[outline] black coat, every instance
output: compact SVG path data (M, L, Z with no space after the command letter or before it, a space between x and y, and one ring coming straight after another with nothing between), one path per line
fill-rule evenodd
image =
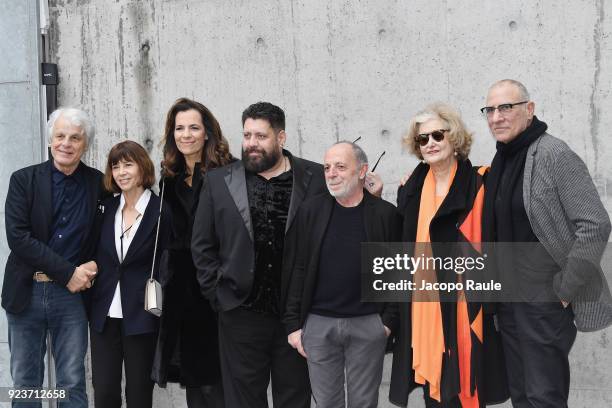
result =
M90 328L98 332L103 332L106 319L115 291L117 283L121 282L122 325L125 335L133 335L156 332L158 325L158 318L144 310L144 298L146 281L150 278L160 204L160 198L152 192L150 199L139 226L122 263L120 263L115 244L115 217L120 201L120 196L110 198L104 201L104 218L102 224L100 239L96 253L95 259L98 265L98 273L95 283L90 291L91 300L90 311ZM154 276L158 280L159 254L163 252L168 242L171 222L171 213L164 207L161 218Z
M297 235L299 239L299 250L296 256L283 322L288 334L303 327L311 307L316 288L321 247L332 213L335 199L327 192L316 196L304 202L297 217ZM399 242L401 235L401 218L393 205L377 197L373 196L364 189L363 207L364 223L368 242ZM379 303L379 311L384 325L391 328L393 324L389 308L383 303Z
M438 257L453 256L452 249L447 245L435 243L466 242L459 228L471 210L478 190L482 184L482 178L468 160L459 162L453 182L445 199L430 224L430 238L434 256ZM492 316L485 313L483 321L483 342L482 346L473 341L472 354L472 369L473 377L472 386L477 385L482 407L486 403L497 403L508 399L507 382L503 352L499 334L495 329ZM399 329L396 334L389 394L390 402L406 407L409 393L419 385L414 382L414 372L412 368L411 329L411 302L399 303ZM451 353L445 353L442 365L441 397L443 402L458 394L460 390L456 334L456 303L444 301L441 305L445 347ZM398 209L404 217L402 237L404 242L415 242L422 188L430 166L425 164L419 164L405 185L398 190ZM471 318L479 311L481 304L468 302L468 312Z
M197 205L198 192L201 188L202 176L199 165L195 165L191 193L184 182L186 175L183 171L174 177L163 178L165 185L164 201L172 215L173 222L169 248L163 253L160 268L160 279L164 292L163 307L155 356L152 371L152 379L161 386L165 386L167 382L175 382L187 387L197 387L219 383L220 371L218 341L217 318L209 303L201 294L190 249L194 209Z
M206 174L195 217L192 241L192 254L202 292L219 310L228 311L242 304L250 294L254 276L254 251L253 230L248 199L245 170L241 160L223 167L211 170ZM285 232L283 259L293 259L292 253L296 250L295 216L303 201L308 197L326 191L322 165L295 157L285 150L284 152L289 158L293 172L293 185ZM281 316L284 310L292 268L289 262L283 262L281 277Z
M46 162L21 169L11 175L5 206L5 224L8 245L11 251L6 264L2 294L2 307L12 313L21 313L30 304L33 276L36 271L42 271L63 286L67 285L77 265L73 265L48 247L53 219L52 208L52 158ZM89 220L89 230L86 234L79 256L79 264L92 260L97 240L100 216L98 205L104 196L102 181L102 173L81 163L80 166L87 184L87 216Z

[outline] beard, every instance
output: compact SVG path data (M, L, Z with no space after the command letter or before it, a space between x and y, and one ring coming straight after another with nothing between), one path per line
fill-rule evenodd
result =
M246 150L242 149L242 161L247 171L254 173L260 173L270 169L281 159L282 153L280 149L274 148L271 152L260 148L250 148ZM248 155L253 152L257 152L262 156L256 157L252 157Z
M350 179L345 182L340 190L333 191L330 187L330 183L326 181L326 185L330 194L337 199L342 199L350 195L358 188L359 184L359 176Z

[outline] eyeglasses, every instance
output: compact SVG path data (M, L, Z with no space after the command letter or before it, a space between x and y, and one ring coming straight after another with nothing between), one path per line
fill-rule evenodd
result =
M501 115L506 114L510 112L514 106L528 103L530 101L520 101L522 102L501 104L496 107L492 106L486 106L480 109L481 112L484 117L491 117L497 109Z
M430 136L437 142L439 142L443 140L445 136L444 137L444 132L446 132L450 130L448 129L438 129L440 130L436 130L429 133L419 134L415 136L415 142L416 142L421 146L425 146L428 144Z

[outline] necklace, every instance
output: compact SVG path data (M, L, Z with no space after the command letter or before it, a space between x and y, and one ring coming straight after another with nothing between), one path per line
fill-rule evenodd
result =
M120 263L123 263L124 254L123 243L123 239L124 237L128 238L129 237L129 233L132 228L136 222L141 216L140 212L134 221L129 227L124 230L123 231L124 226L123 211L121 211L121 226L122 232L120 236L120 253L121 251Z
M138 214L134 221L129 227L122 231L120 238L123 238L124 236L127 238L129 238L129 233L132 228L136 222L141 216L141 214ZM122 214L122 228L124 227L123 218L123 211Z

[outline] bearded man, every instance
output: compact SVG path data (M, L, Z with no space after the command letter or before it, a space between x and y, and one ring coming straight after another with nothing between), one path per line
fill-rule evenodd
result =
M281 321L292 271L291 261L297 248L295 222L296 213L306 198L325 191L323 167L319 164L298 158L283 148L286 140L284 111L279 107L267 102L259 102L248 107L242 114L243 132L242 159L224 167L212 170L205 177L193 226L192 250L201 290L219 312L219 336L221 367L225 400L228 407L267 407L267 389L271 377L273 403L275 407L310 408L311 393L306 362L289 344Z

